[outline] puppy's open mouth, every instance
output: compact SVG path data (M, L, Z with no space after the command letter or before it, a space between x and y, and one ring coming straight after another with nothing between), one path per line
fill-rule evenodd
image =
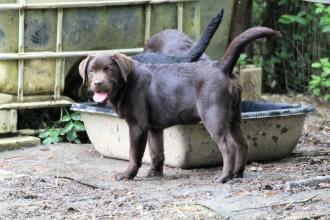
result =
M95 92L93 96L93 100L98 103L102 103L106 102L106 101L108 97L108 93L106 92Z

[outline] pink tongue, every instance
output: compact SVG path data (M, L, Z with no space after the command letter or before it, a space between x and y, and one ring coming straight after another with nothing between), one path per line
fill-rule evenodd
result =
M106 92L96 92L95 94L94 92L93 100L96 102L101 103L105 101L107 99L108 95Z

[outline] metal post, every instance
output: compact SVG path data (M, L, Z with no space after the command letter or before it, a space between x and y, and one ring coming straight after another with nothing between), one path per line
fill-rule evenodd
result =
M151 6L149 3L146 7L145 16L145 44L150 37L151 21Z
M183 30L183 3L177 3L177 29L182 32Z
M63 62L63 58L57 58L56 61L55 81L54 96L54 98L55 100L60 98L61 94L61 84L63 76L61 75L65 75L62 73L63 67L62 69ZM62 34L63 14L63 9L61 8L58 9L57 20L57 35L56 48L56 52L61 52L62 50Z
M24 99L24 60L19 59L18 62L18 81L17 100L18 102L22 102ZM25 14L25 10L23 9L19 9L19 30L18 47L18 51L19 53L23 53L24 51L24 26ZM24 4L25 2L25 0L18 0L18 3Z

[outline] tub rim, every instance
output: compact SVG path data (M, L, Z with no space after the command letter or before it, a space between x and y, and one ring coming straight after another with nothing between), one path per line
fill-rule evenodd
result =
M315 112L315 108L311 106L307 106L299 104L293 104L277 102L261 101L242 101L242 103L253 103L253 102L261 104L275 104L279 106L283 106L283 109L268 110L264 111L260 111L242 112L242 119L257 119L262 118L283 117L287 116L306 115L304 114ZM87 113L91 113L111 116L116 117L120 117L112 108L108 107L101 106L100 104L93 102L86 102L82 103L73 103L70 109L74 111Z

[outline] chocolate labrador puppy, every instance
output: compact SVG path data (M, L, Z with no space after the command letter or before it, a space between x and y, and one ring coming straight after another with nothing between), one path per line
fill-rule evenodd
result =
M164 154L163 141L160 134L166 128L178 124L187 124L196 123L201 120L212 138L218 145L223 157L223 170L217 181L223 183L234 177L242 177L244 172L248 148L241 129L241 111L240 107L241 97L241 89L236 76L231 72L241 52L248 43L259 38L276 36L280 34L272 29L261 27L255 27L247 30L233 40L220 61L203 61L192 63L166 64L145 64L141 63L121 54L112 54L101 53L91 54L80 63L79 70L85 84L94 94L94 101L104 104L115 109L121 118L125 119L129 127L130 149L128 166L125 172L116 174L114 179L119 180L134 179L142 163L142 159L148 138L150 146L151 166L148 176L161 176L163 172Z

